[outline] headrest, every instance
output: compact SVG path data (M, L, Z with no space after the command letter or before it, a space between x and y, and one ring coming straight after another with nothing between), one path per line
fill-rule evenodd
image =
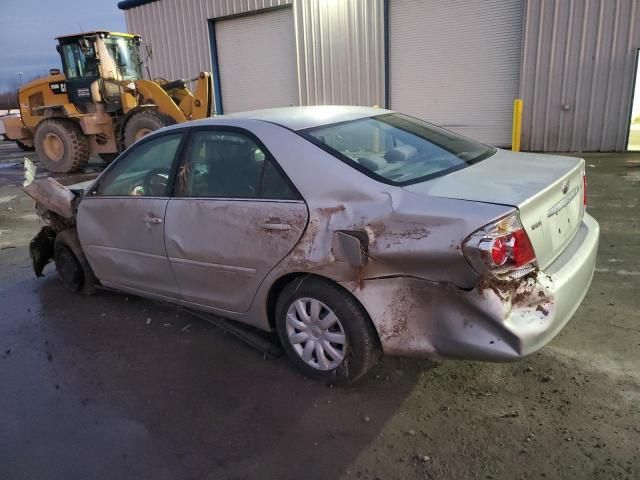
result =
M378 170L379 166L376 162L370 159L362 157L357 157L357 162L364 167L371 171L375 171Z
M386 152L384 157L388 162L392 163L406 161L411 159L416 156L418 152L416 148L410 145L401 145L391 149Z

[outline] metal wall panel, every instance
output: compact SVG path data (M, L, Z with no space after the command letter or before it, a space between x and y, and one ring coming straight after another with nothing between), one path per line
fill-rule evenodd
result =
M126 10L125 15L128 31L142 35L145 42L152 44L153 56L149 64L152 77L162 77L170 80L180 78L191 78L201 71L211 71L212 67L208 23L208 19L233 15L290 4L293 0L162 0Z
M384 43L383 0L164 0L125 10L128 31L141 34L153 47L154 53L150 66L151 74L172 79L194 76L199 71L212 69L209 37L207 21L211 19L294 3L294 15L300 104L331 104L384 105Z
M375 105L384 106L384 13L383 0L297 0L293 3L296 22L300 100L302 105L329 104Z
M528 0L525 15L525 40L521 89L524 102L523 130L522 149L536 151L624 151L631 100L635 49L640 48L640 0Z

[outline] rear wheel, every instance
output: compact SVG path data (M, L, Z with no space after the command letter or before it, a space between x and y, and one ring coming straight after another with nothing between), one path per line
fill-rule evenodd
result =
M155 130L174 124L176 120L166 115L153 110L143 110L133 115L127 122L125 126L124 137L124 142L126 149L136 141Z
M278 300L276 311L276 328L283 347L290 359L305 375L330 383L351 383L363 376L374 366L381 353L380 345L374 327L362 307L355 298L338 286L324 279L303 277L295 280L284 289Z
M47 119L40 122L35 132L34 143L37 154L44 167L53 172L64 173L78 171L87 164L90 154L90 148L89 141L77 124L70 120L64 119Z

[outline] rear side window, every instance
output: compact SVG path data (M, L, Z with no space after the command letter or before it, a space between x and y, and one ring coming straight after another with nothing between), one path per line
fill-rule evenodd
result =
M288 181L277 167L273 161L266 161L264 169L264 173L261 192L261 198L270 199L295 200L299 198L297 193L292 190Z
M203 130L194 132L191 139L184 162L179 167L176 179L175 195L183 197L237 198L253 199L257 198L291 200L298 199L298 194L264 149L250 136L234 131Z
M402 114L393 113L309 129L300 132L305 138L354 167L374 178L387 183L403 185L419 182L454 171L493 155L495 149L455 133Z

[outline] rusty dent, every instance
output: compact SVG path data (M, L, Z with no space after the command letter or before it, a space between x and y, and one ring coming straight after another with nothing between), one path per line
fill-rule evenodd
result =
M471 227L465 213L442 207L441 202L436 201L426 208L423 202L408 195L403 195L402 200L390 198L391 194L356 201L328 202L314 206L309 204L309 218L305 231L289 256L283 260L276 270L283 272L298 271L318 274L339 282L353 282L356 289L365 287L368 279L401 275L414 277L430 281L447 282L466 288L472 288L479 277L468 265L460 249L449 248L452 236L462 240Z
M529 345L546 334L555 319L555 301L553 295L553 281L547 275L535 274L518 280L497 283L483 278L474 289L465 290L449 283L435 282L404 276L366 280L362 288L356 288L355 282L343 283L366 307L378 332L385 354L423 356L438 358L462 358L482 360L513 360L528 354Z

